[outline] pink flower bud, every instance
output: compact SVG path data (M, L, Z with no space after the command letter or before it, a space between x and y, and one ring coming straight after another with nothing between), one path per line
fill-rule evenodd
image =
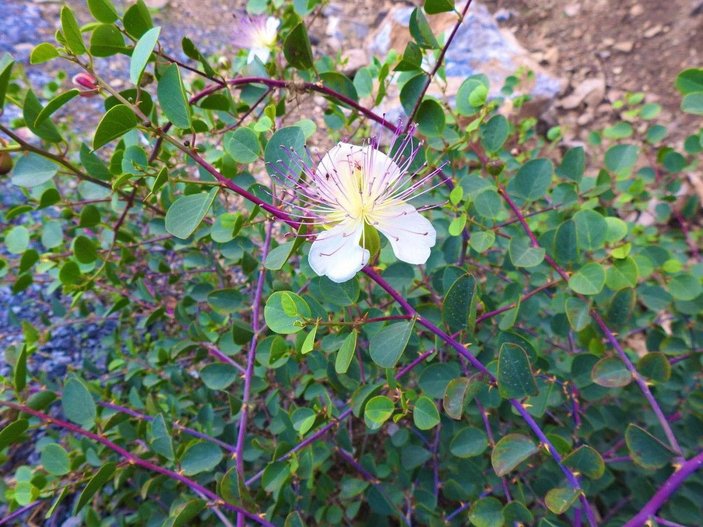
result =
M78 87L81 91L80 95L86 97L91 97L97 95L98 91L98 87L97 80L91 75L87 73L83 72L74 76L72 79L73 84Z

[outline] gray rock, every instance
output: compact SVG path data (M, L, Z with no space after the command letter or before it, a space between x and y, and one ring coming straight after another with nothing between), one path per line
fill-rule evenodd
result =
M467 77L479 73L487 75L491 84L491 96L497 96L505 82L506 78L525 68L533 71L535 75L534 81L527 91L533 97L534 105L541 107L536 113L542 113L563 89L565 82L546 71L516 39L509 31L500 28L496 20L485 5L473 2L469 10L468 15L459 28L449 49L445 56L445 65L447 77L447 87L446 94L451 97L455 95L461 83ZM396 6L388 14L375 32L370 35L367 44L368 49L377 55L385 56L392 47L402 53L410 37L408 28L412 7ZM456 16L453 12L427 17L435 35L448 34L456 23ZM433 94L433 86L428 92Z

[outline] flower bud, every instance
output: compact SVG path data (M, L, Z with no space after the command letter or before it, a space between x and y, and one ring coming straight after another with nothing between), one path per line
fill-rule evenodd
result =
M81 90L80 96L87 97L92 97L97 95L99 86L96 79L91 75L87 73L83 72L74 76L72 79L73 84Z

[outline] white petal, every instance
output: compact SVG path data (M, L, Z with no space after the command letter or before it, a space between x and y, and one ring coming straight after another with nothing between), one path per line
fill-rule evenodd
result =
M273 17L267 17L265 25L265 29L266 35L271 39L271 43L275 43L275 41L277 34L277 30L280 24L280 22L277 18Z
M385 206L374 212L372 218L372 225L385 235L391 244L394 253L399 260L412 264L424 264L430 256L430 250L436 243L436 232L432 224L411 205L400 201L398 204Z
M252 47L249 53L247 63L253 63L255 58L259 58L260 61L265 64L268 60L270 55L270 49L263 47Z
M349 222L344 222L320 234L312 245L308 256L309 264L318 276L326 276L334 282L339 283L345 282L350 279L365 266L369 259L371 253L359 245L363 230L363 223Z

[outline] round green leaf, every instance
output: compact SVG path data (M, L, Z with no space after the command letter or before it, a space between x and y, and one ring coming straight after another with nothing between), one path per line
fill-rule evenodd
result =
M496 474L500 477L504 476L514 469L524 461L538 451L537 447L529 437L521 434L508 434L499 440L496 444L491 455L491 463Z
M259 158L261 149L257 134L248 128L239 128L232 133L225 136L225 148L227 152L236 162L246 164L254 162Z
M503 515L503 507L501 503L497 498L492 497L488 497L477 500L472 506L469 511L469 519L472 525L479 527L502 527L505 523L505 519Z
M545 197L550 186L554 169L552 162L548 159L542 158L530 160L521 167L516 175L510 182L508 186L510 193L528 201L533 201Z
M374 363L383 368L393 368L396 364L406 347L414 325L414 321L404 321L391 324L372 336L369 345L369 353Z
M41 463L47 472L53 475L59 476L68 474L70 471L70 460L67 452L59 445L55 443L50 443L44 447L41 453Z
M28 229L22 225L18 225L6 232L4 241L7 251L13 254L23 254L28 247L30 239L30 233Z
M703 287L700 279L686 273L679 273L672 278L669 283L669 291L676 300L687 301L693 300L703 292Z
M85 236L79 236L74 240L73 249L75 258L81 263L88 264L96 260L98 256L97 250L92 240Z
M638 362L637 369L643 376L652 381L663 383L668 381L671 375L671 366L669 361L664 353L655 352L645 354Z
M210 208L215 199L218 191L217 186L206 193L199 193L182 196L175 201L168 209L165 220L165 229L171 234L182 239L187 239L198 227Z
M390 418L394 410L394 404L387 396L373 396L367 403L364 409L364 413L365 421L370 424L375 428L379 427Z
M305 320L311 316L310 306L298 295L290 291L279 291L272 294L267 301L264 310L264 317L267 325L272 331L282 334L289 334L296 333L302 329Z
M632 374L619 358L611 357L600 359L593 367L591 375L593 382L601 386L612 388L623 387L629 384L632 379Z
M527 354L519 345L509 342L505 342L501 347L499 352L497 378L499 392L502 397L510 399L519 399L530 395L535 396L539 393L531 368Z
M188 447L181 458L180 463L184 474L190 476L204 472L213 471L223 458L222 450L215 444L208 442L195 442Z
M106 114L103 116L98 124L93 141L93 150L96 150L115 139L120 137L137 126L137 118L131 109L127 106L123 104L117 104L108 110Z
M416 400L413 412L413 421L416 427L421 430L429 430L435 427L440 421L439 411L433 401L428 397L423 395Z
M200 376L206 386L212 390L223 390L230 386L236 379L238 375L238 370L233 366L229 364L210 364L200 370Z
M585 295L596 295L602 290L605 284L606 274L602 266L596 262L591 262L582 267L574 274L570 278L568 284L570 289L577 293Z
M449 448L452 455L461 458L469 458L478 456L484 453L488 446L488 440L484 431L474 427L464 427L454 435Z
M61 402L63 412L66 418L86 428L91 428L95 421L97 413L96 406L92 396L88 389L82 381L75 377L70 377L64 386Z
M629 454L636 464L646 469L657 469L663 467L669 463L672 457L672 453L661 441L644 429L634 424L629 424L625 432L625 439Z

